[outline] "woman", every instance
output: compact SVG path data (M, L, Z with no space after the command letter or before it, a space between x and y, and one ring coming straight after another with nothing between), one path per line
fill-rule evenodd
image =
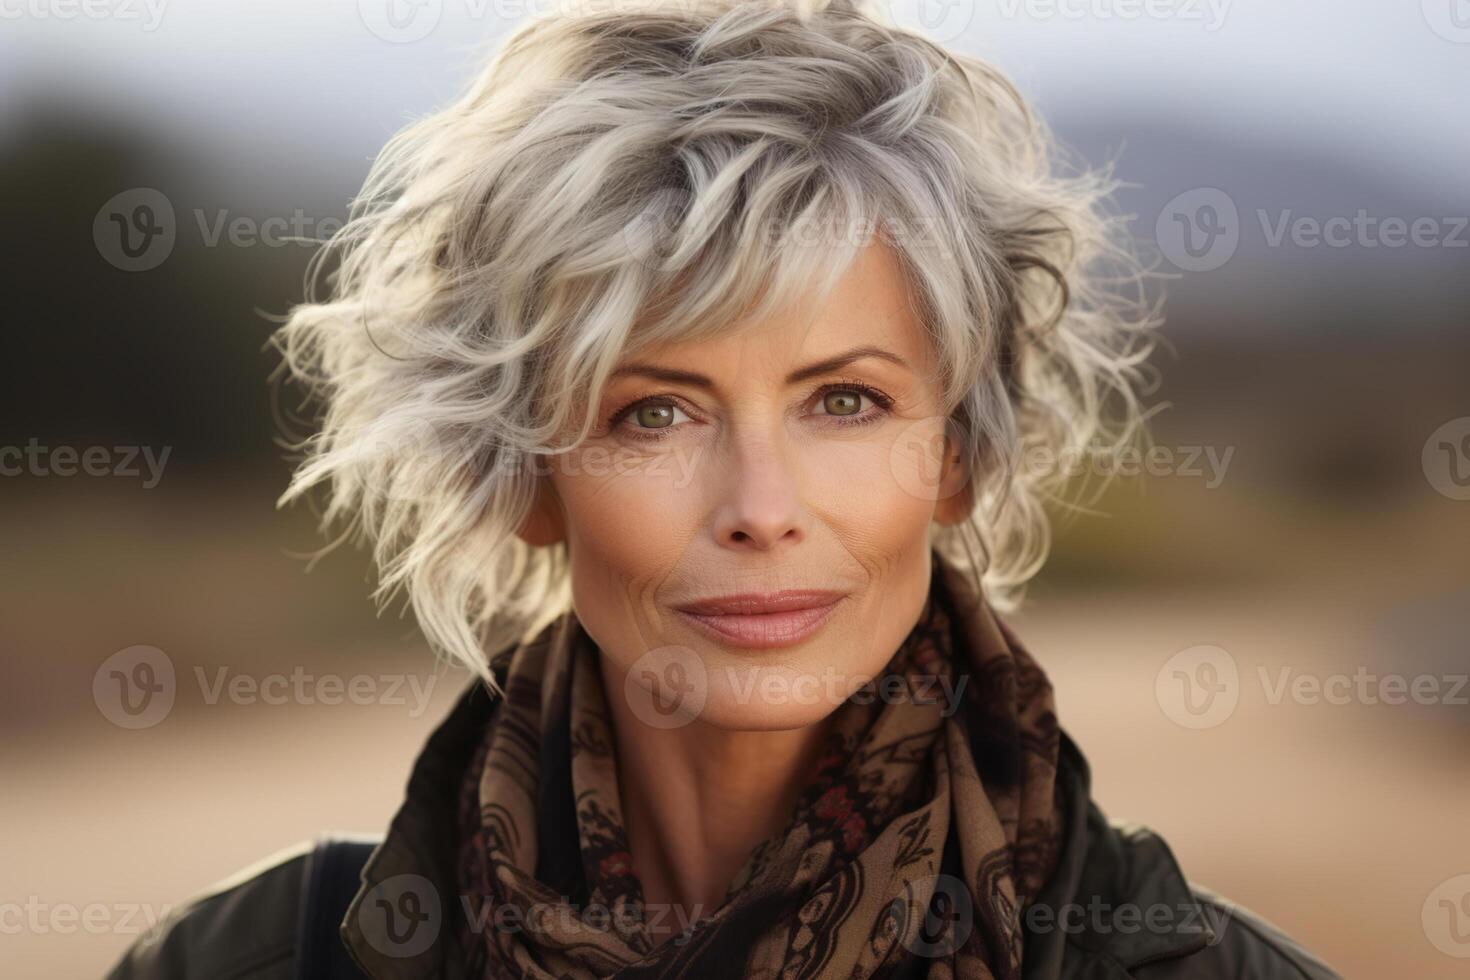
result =
M1045 130L992 67L944 50L844 0L815 6L717 1L564 14L521 29L459 102L396 136L376 165L355 218L336 242L331 296L296 308L278 334L288 376L309 382L326 411L285 499L327 486L326 522L347 521L373 543L386 591L405 588L433 645L480 675L422 751L401 809L376 848L338 841L293 850L203 896L127 955L114 977L1335 977L1332 971L1262 920L1186 880L1157 835L1106 820L1091 799L1087 762L1058 725L1047 676L994 611L1012 607L1046 552L1044 497L1059 479L1047 459L1126 444L1138 427L1137 377L1156 317L1103 283L1139 280L1102 207L1110 182L1089 172L1062 174Z

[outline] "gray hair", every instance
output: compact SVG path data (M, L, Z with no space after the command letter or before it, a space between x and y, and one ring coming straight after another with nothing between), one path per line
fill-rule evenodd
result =
M1026 460L1121 450L1143 423L1136 392L1158 317L1143 297L1143 273L1105 202L1117 185L1108 174L1066 164L1048 130L996 68L893 25L863 0L650 0L565 10L520 26L456 102L397 133L377 158L347 225L314 257L304 302L292 308L273 338L284 360L275 377L301 381L322 410L280 506L324 484L323 527L372 543L380 601L403 589L432 647L488 677L487 656L544 626L570 602L566 546L531 546L515 535L534 501L538 459L586 438L605 380L622 355L638 346L714 335L828 291L866 238L878 237L896 252L943 369L943 399L971 469L971 518L935 531L934 546L975 573L999 608L1013 608L1050 547L1046 503L1066 480L1058 467L1025 465Z

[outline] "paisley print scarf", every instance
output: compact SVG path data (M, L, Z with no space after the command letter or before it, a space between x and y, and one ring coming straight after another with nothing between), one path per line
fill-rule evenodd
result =
M1055 866L1061 821L1055 789L1059 738L1051 687L1043 672L962 574L935 552L932 584L922 614L881 675L836 708L825 749L804 784L787 828L756 846L720 905L691 922L662 922L658 940L646 913L621 814L611 725L593 642L570 612L509 653L505 693L461 786L459 883L463 898L466 948L481 950L487 978L857 978L910 977L1013 980L1021 975L1022 913Z

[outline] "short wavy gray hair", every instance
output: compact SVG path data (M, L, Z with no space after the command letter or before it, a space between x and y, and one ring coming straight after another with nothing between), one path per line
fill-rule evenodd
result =
M969 520L935 531L934 545L979 576L998 607L1013 608L1050 547L1045 502L1063 482L1059 469L1023 461L1123 447L1140 425L1139 378L1158 320L1117 218L1103 206L1117 185L1108 174L1066 164L1046 128L997 69L896 26L862 0L653 0L567 9L519 27L459 100L395 135L376 161L348 224L314 258L304 303L294 306L273 338L284 359L276 375L306 383L321 412L280 506L323 484L329 489L321 521L373 544L380 603L404 589L432 646L488 678L488 655L540 628L570 602L565 546L532 547L515 536L535 497L538 455L564 450L589 433L603 384L621 355L641 345L709 336L824 293L870 234L896 251L943 366L942 390L970 466L974 508Z

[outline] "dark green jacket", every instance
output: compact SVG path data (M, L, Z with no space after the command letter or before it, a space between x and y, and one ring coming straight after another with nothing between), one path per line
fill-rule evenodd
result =
M457 899L454 838L456 797L462 773L496 702L475 682L431 736L413 768L403 804L357 877L352 872L330 871L331 848L307 842L269 859L187 903L133 945L108 980L318 980L335 974L323 964L333 960L378 980L475 978L483 976L483 941L461 949L450 917L463 914ZM1089 765L1070 738L1062 733L1058 782L1068 813L1064 844L1054 878L1025 912L1024 980L1341 980L1339 975L1259 916L1186 879L1166 844L1146 827L1109 821L1091 799ZM331 923L338 922L341 944L332 943ZM922 977L926 963L915 960L910 972Z

